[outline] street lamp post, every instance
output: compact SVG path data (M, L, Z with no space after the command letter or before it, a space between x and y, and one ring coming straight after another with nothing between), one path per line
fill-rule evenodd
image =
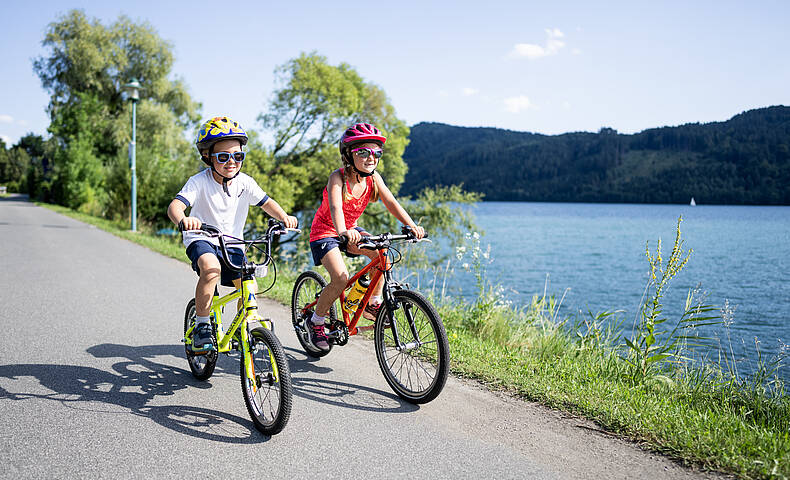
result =
M136 104L139 100L139 91L141 86L136 78L132 78L128 84L124 85L124 89L129 93L129 97L132 102L132 134L131 141L129 145L129 162L131 173L131 231L136 232L137 203L136 194Z

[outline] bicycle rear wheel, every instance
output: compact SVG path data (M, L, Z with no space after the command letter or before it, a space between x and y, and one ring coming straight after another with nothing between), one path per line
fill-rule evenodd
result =
M305 351L310 356L316 358L324 356L331 351L333 344L329 342L329 349L325 351L317 348L313 346L308 337L307 329L310 326L304 324L309 320L308 315L312 315L313 308L305 313L302 312L305 306L315 301L323 289L327 284L326 280L316 272L311 270L304 272L297 278L292 295L292 320L297 338ZM327 317L328 322L332 322L337 318L334 304L332 306Z
M288 422L292 405L292 384L290 371L284 351L277 337L269 330L258 326L250 332L250 356L240 362L240 370L242 391L247 409L256 429L267 435L273 435L279 433ZM248 378L245 367L246 361L252 361L254 380Z
M191 371L194 377L199 380L205 380L211 377L215 368L218 356L217 352L216 337L214 337L214 350L203 354L197 355L193 353L188 344L185 344L185 351L187 360ZM187 332L194 324L196 317L195 298L191 299L186 308L184 322L184 339L187 335Z
M449 347L445 329L434 307L419 293L409 290L395 290L393 296L398 308L393 311L386 301L382 306L375 324L374 337L377 360L386 380L390 386L401 398L416 404L426 403L436 398L440 393L445 385L449 369ZM394 338L397 330L398 343Z

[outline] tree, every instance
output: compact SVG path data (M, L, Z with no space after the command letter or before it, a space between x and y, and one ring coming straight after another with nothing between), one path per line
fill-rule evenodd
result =
M165 221L166 202L160 192L164 187L171 188L174 175L182 180L197 169L198 161L184 134L185 130L192 130L199 118L199 104L193 101L181 79L169 80L173 62L172 45L161 39L149 23L136 24L123 15L108 27L94 19L88 19L81 10L72 10L48 27L43 43L50 53L34 60L34 70L50 94L48 109L51 121L49 130L60 147L52 172L53 197L57 202L112 217L129 216L127 147L131 136L131 108L122 95L122 86L135 76L143 87L138 105L137 131L140 219L153 222Z
M395 114L384 93L379 87L365 82L352 67L344 63L337 66L329 65L326 58L315 53L303 54L279 67L276 72L280 87L275 93L268 112L258 117L264 128L272 132L273 141L270 146L260 145L264 154L260 161L262 175L268 179L279 173L288 181L280 183L290 191L272 191L279 202L282 197L285 208L304 211L316 208L330 172L341 166L337 143L344 129L354 123L362 121L374 124L388 136L385 154L381 161L379 171L385 178L389 187L397 193L407 170L401 156L407 143L408 127Z
M342 165L337 143L345 128L358 121L375 124L387 137L384 154L377 170L382 175L390 189L397 194L406 175L407 167L402 157L408 141L409 129L396 115L383 90L377 86L367 82L348 64L329 65L326 58L316 53L303 54L277 68L279 87L275 92L268 112L258 117L263 127L271 131L273 141L268 146L255 136L250 141L250 161L244 166L286 210L297 212L303 229L307 229L319 204L330 173ZM414 200L408 202L407 209L416 221L422 220L432 235L458 237L460 233L474 228L471 217L458 205L476 201L480 196L465 194L459 187L437 189L426 189ZM368 207L360 223L372 231L395 230L397 221L378 203ZM258 230L263 226L263 214L255 213L252 217ZM418 264L424 264L427 257L420 256Z

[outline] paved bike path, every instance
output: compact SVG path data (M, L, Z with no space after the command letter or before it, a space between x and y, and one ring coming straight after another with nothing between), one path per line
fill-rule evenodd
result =
M181 342L184 304L193 296L196 277L187 265L18 198L0 199L0 327L5 334L0 366L0 478L180 478L186 476L242 475L255 478L450 478L623 479L650 476L656 478L710 478L599 431L593 424L525 402L484 391L473 383L450 378L439 399L418 407L402 401L392 393L379 371L371 344L358 337L320 360L307 359L288 325L290 314L286 306L263 300L261 309L274 319L291 367L295 390L290 422L282 433L270 438L255 431L241 397L238 358L221 355L214 376L207 382L194 381L188 369Z

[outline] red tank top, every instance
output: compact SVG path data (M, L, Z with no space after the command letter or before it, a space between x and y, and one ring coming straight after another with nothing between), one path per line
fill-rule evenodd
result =
M327 237L337 236L338 234L333 224L329 208L328 193L325 186L322 196L322 202L314 217L312 224L310 238L310 242ZM344 199L342 206L346 226L346 230L356 227L356 223L368 204L373 191L373 176L365 177L366 183L366 188L360 198L354 198ZM350 184L346 183L347 192L351 192ZM344 169L340 169L341 177Z

